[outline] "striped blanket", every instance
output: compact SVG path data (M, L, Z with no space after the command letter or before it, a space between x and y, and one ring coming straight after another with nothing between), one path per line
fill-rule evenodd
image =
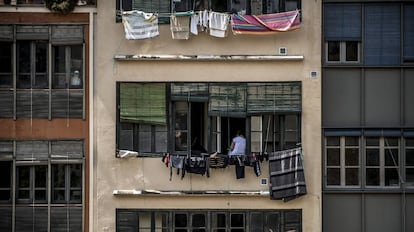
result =
M269 156L270 194L272 200L282 200L285 202L292 200L303 195L307 193L306 187L301 148L292 149L270 153Z
M279 32L291 31L300 28L300 23L299 10L285 12L269 14L259 15L245 15L233 14L231 17L231 22L232 30L234 34L271 34Z

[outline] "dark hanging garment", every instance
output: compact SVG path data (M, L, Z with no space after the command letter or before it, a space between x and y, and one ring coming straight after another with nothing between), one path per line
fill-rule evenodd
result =
M296 198L307 193L306 187L303 164L303 159L300 147L295 149L291 149L277 152L273 152L269 154L270 191L270 198L273 200L282 200L285 202Z

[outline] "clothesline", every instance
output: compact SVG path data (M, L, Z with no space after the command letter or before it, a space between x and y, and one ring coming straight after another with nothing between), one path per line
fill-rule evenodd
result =
M228 25L230 25L234 34L272 34L278 32L284 32L298 29L300 26L299 10L278 13L259 15L245 15L224 13L204 10L195 12L191 11L171 13L166 13L170 18L170 26L173 39L189 39L190 34L198 35L198 31L207 31L211 36L223 38L227 36ZM142 11L135 10L131 11L126 11L122 12L122 19L127 39L145 39L155 37L159 35L158 26L159 13L147 13Z

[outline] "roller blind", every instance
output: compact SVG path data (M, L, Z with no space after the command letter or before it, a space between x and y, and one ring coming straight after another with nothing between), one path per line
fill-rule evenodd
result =
M51 43L56 44L66 44L64 45L73 44L82 44L84 41L83 34L84 36L84 31L83 26L79 25L59 25L57 26L52 26L51 35Z
M164 83L120 83L120 122L142 123L151 124L166 125L166 91Z
M414 10L414 5L405 5L404 8L404 45L403 49L404 55L404 61L407 62L414 62Z
M365 39L366 43L364 43L365 64L370 65L395 65L400 64L400 11L400 4L365 4Z
M172 83L171 86L171 100L182 101L194 101L203 102L208 101L208 84L206 83Z
M249 83L247 90L247 113L250 114L268 113L289 112L301 112L301 82L280 82L278 83Z
M324 33L325 41L361 41L361 4L325 4L324 9Z
M221 116L225 116L227 117L231 116L236 117L244 117L246 114L246 83L214 83L210 85L209 90L210 94L209 105L209 115Z

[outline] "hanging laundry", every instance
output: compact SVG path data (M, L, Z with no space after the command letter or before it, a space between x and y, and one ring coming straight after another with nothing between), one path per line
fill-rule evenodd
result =
M307 193L304 173L302 153L300 148L294 148L296 149L291 149L277 152L273 152L269 154L270 192L270 196L272 200L282 200L285 202L296 198Z
M200 18L198 14L193 14L190 18L190 32L195 35L198 35L198 27L200 20Z
M126 39L131 40L146 39L155 37L159 35L158 24L158 17L154 14L135 10L131 11L123 12L122 21L124 26Z
M201 28L202 31L206 31L209 25L209 12L206 10L202 11L201 11L198 13L199 17L199 24Z
M189 25L190 27L190 16L186 15L180 16L182 15L171 15L170 20L170 27L173 39L189 39L189 35L190 30Z
M245 15L233 14L231 17L231 24L232 30L234 34L256 34L260 35L267 34L274 34L272 33L291 31L300 28L300 17L299 10L292 11L279 13L259 15Z
M227 30L230 18L230 15L226 13L211 12L209 15L209 26L210 34L211 36L223 38L227 36Z
M181 178L182 180L185 174L185 161L186 157L182 156L175 155L170 157L170 182L172 179L173 168L176 168L177 170L177 175L181 172Z

